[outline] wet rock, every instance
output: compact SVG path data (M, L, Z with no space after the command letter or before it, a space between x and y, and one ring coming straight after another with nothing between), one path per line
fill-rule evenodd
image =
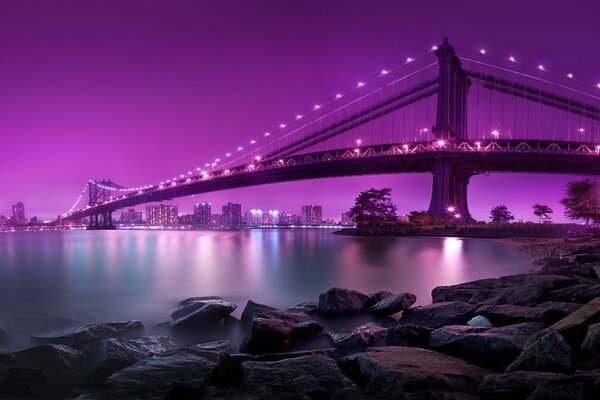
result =
M474 306L460 301L452 302L440 302L425 306L414 308L404 311L402 316L397 323L404 325L405 324L415 325L433 328L438 328L447 325L465 324L474 314Z
M566 377L568 375L550 372L526 371L517 371L504 374L495 374L486 376L479 385L479 389L487 395L492 395L499 398L522 399L526 398L539 386L547 383L556 380Z
M117 371L153 355L163 353L177 347L168 337L155 336L157 337L145 337L137 339L111 338L98 341L91 344L84 349L81 361L81 368L88 381L94 383L102 383L112 374Z
M580 382L567 382L555 381L553 382L549 382L536 388L534 392L526 400L562 400L566 399L573 400L587 400L593 398L588 396L590 391L584 383Z
M319 295L319 313L327 315L334 315L345 314L359 311L364 309L368 304L370 300L370 297L362 293L352 290L337 288L333 288Z
M259 362L251 361L242 363L243 373L243 384L246 391L257 398L302 399L358 399L362 398L360 391L352 381L345 376L332 359L324 355L312 355L272 362Z
M384 299L393 295L391 292L387 291L379 291L379 292L368 294L369 300L365 306L366 307L370 307L376 304Z
M544 268L537 273L543 275L547 274L562 275L575 275L582 278L593 279L598 279L594 269L595 264L575 264L571 265L558 266L551 268Z
M504 368L516 359L520 354L529 337L545 328L542 323L524 323L503 327L461 326L446 326L435 330L429 335L428 348L450 355L462 358L476 364L491 368Z
M172 331L177 331L202 328L213 325L227 317L237 308L236 304L217 297L195 297L184 300L178 304L178 309L171 314L172 320L170 327Z
M363 351L368 347L382 346L385 345L388 332L388 328L382 327L374 323L368 323L355 328L349 333L330 333L336 347L349 352Z
M596 323L589 326L585 337L581 346L580 357L582 366L589 369L596 368L600 368L600 323Z
M46 382L46 378L43 372L39 369L16 367L11 367L2 371L0 368L0 398L15 399L40 398L43 393L39 387L39 385Z
M490 320L494 326L503 326L526 322L543 322L547 324L551 324L561 319L562 317L562 313L556 309L550 308L544 308L510 305L496 305L484 306L477 309L476 313L484 316Z
M450 286L440 286L433 289L432 294L433 303L457 301L461 301L471 304L477 304L492 294L497 283L497 279L492 278L490 279L485 279L468 282Z
M416 295L409 293L400 293L400 294L389 296L385 298L378 302L370 308L370 311L376 314L381 315L390 315L402 311L409 309L416 301Z
M489 319L484 316L480 315L476 315L476 316L470 319L466 324L470 326L480 326L493 327L494 325Z
M383 398L411 398L410 393L419 398L416 394L424 394L432 391L473 392L483 377L490 374L488 370L468 363L463 360L432 351L418 348L398 346L399 347L379 347L367 352L355 354L342 359L337 363L343 371L356 383L363 388L364 392L368 397Z
M201 388L209 382L211 375L228 355L230 350L229 341L220 341L191 346L165 352L142 360L111 375L107 381L108 392L116 397L139 398L150 398L165 395L174 384L183 384L196 388Z
M40 370L47 379L37 385L38 390L46 396L51 397L64 397L72 395L76 387L82 381L82 377L78 371L81 352L67 345L41 345L17 352L12 354L12 360L16 366L26 369Z
M559 333L552 329L548 328L530 337L527 341L521 353L517 359L507 367L506 372L510 372L524 370L542 371L568 373L574 371L574 354L573 350L566 341Z
M434 329L415 325L400 325L389 328L386 342L387 346L403 346L426 347L429 335L429 334Z
M591 288L596 285L585 283L583 284L578 284L554 290L550 291L545 295L544 300L548 302L559 302L580 303L584 303L586 302L578 297L577 293Z
M61 330L40 333L32 336L33 343L47 344L62 344L80 349L97 340L115 337L137 337L143 335L144 327L140 321L127 321L125 322L114 322L88 325L80 327L74 327Z
M249 301L247 306L242 315L242 320L250 323L250 330L244 339L240 347L241 351L253 354L269 353L287 351L294 345L302 342L314 337L322 331L322 326L305 314L284 312Z
M561 302L547 301L549 302L544 302L537 305L536 304L536 308L545 309L550 309L561 315L561 319L568 315L576 311L583 306L578 303Z
M318 309L318 303L316 302L305 302L299 304L295 306L290 307L285 310L287 312L297 313L301 313L309 315L313 315L317 313Z

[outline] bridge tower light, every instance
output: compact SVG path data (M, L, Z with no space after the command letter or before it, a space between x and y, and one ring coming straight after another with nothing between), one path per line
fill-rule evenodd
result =
M455 207L453 206L449 206L447 209L447 211L451 213L455 212Z
M475 144L477 148L477 150L480 150L481 148L481 142L477 141L476 143L475 141Z
M360 146L362 141L360 140L362 139L357 139L356 142L357 146Z
M492 137L493 135L496 140L499 137L500 133L498 130L492 130L492 133L491 131Z

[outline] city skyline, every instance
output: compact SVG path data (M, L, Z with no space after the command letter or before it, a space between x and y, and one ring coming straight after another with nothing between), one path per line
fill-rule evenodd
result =
M0 193L0 204L13 204L21 198L34 215L50 218L68 209L86 180L105 177L129 186L155 183L249 140L271 126L294 117L296 110L301 110L378 73L383 68L393 68L449 35L461 51L485 48L499 55L513 54L531 64L542 63L554 71L573 71L580 79L592 82L600 81L593 63L594 33L598 31L592 12L578 14L578 23L567 30L546 31L547 22L568 17L570 10L539 8L544 3L518 4L545 17L537 21L510 12L510 4L484 20L475 17L485 5L457 4L456 9L432 2L431 13L411 13L411 5L385 4L392 11L386 15L362 9L360 2L344 2L344 7L324 6L317 15L308 6L267 4L252 11L227 4L177 5L163 13L159 4L137 3L123 4L121 18L114 18L99 7L82 8L72 3L49 7L41 2L36 10L3 3L0 21L14 39L2 49L7 58L0 80L7 94L1 101L6 112L0 120L6 132L13 132L6 144L5 167L0 175L9 189ZM359 191L372 187L391 186L400 214L428 207L431 178L430 174L372 176L266 185L255 188L228 190L202 197L218 205L232 198L247 198L260 205L269 201L275 209L289 209L291 192L327 206L327 217L337 217L349 208ZM507 185L517 195L502 199L519 219L534 220L530 206L541 201L554 207L556 221L565 221L558 201L570 176L552 175L497 175L473 177L470 186L471 212L475 218L485 220ZM220 15L232 15L231 20L203 21L203 7ZM225 44L209 41L207 32L217 31L232 39ZM435 22L468 20L474 22L467 28ZM273 33L290 32L284 49ZM35 100L23 95L23 88L38 88ZM511 18L513 31L493 30ZM185 208L196 202L194 196L175 202ZM203 45L203 55L192 55L186 48ZM334 13L339 21L334 30L325 23ZM66 148L70 149L63 162L56 162L56 155ZM25 147L36 162L24 162L22 151ZM262 12L272 25L262 23ZM24 123L26 114L37 116ZM487 35L473 34L487 28ZM168 43L160 41L163 35L168 35ZM78 28L76 40L70 33ZM242 62L250 56L255 62Z

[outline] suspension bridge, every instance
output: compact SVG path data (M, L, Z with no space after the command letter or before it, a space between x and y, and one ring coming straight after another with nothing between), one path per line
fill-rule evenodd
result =
M279 182L347 176L407 173L431 173L433 177L429 213L441 216L470 219L467 197L469 180L474 175L495 172L551 173L600 175L600 99L596 87L575 80L571 73L560 76L549 73L542 64L533 69L519 63L512 57L505 59L486 58L483 50L478 54L459 56L456 49L445 40L441 45L393 70L384 70L371 82L359 82L351 93L337 94L329 103L314 105L306 115L297 115L291 123L278 125L249 143L191 170L155 184L136 187L124 187L109 181L89 180L73 206L55 222L89 219L89 229L113 229L112 214L117 209L215 191Z

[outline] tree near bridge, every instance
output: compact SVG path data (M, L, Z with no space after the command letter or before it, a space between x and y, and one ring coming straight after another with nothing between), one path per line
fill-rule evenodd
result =
M514 216L512 214L505 205L501 204L496 206L491 209L490 216L491 222L495 224L504 224L508 223L512 220L514 220Z
M397 208L391 199L391 188L376 189L372 188L362 192L356 198L354 206L350 209L349 214L350 218L359 226L372 225L376 225L396 220L396 212Z
M583 179L585 180L568 182L565 191L565 197L559 201L565 208L565 216L570 219L584 219L588 226L590 219L595 221L600 220L600 203L598 200L598 184L587 179Z
M532 206L534 215L538 216L538 222L541 223L542 216L543 218L547 217L548 215L553 213L553 211L549 206L536 203Z

